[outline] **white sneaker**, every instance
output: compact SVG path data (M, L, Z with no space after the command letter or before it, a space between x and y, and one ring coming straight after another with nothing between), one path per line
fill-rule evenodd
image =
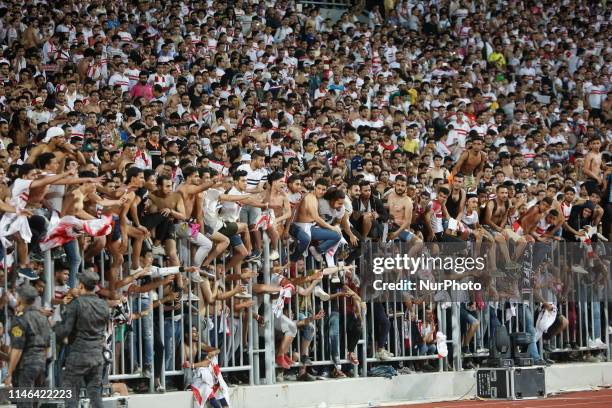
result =
M252 295L245 291L240 293L239 293L235 295L236 298L245 299L251 299L252 297Z
M382 348L378 350L375 357L382 361L386 361L392 358L393 356L393 354Z
M580 265L573 265L571 269L572 269L572 272L577 273L584 274L588 274L589 272L584 268Z
M158 246L152 246L152 252L153 256L165 256L165 252L164 248L160 245L156 245Z
M280 257L280 256L277 250L274 250L270 252L269 257L270 261L275 261L279 259Z
M330 297L330 295L324 291L321 287L322 286L316 286L313 291L314 296L318 298L323 301L329 301Z
M199 283L203 282L203 280L199 273L200 272L190 273L190 278L193 283Z
M595 341L593 339L589 338L587 340L587 347L590 348L597 348L596 345Z
M595 348L607 348L607 345L599 338L597 338L593 343Z
M320 263L323 263L323 258L322 256L317 250L314 246L310 246L309 249L309 251L316 261Z

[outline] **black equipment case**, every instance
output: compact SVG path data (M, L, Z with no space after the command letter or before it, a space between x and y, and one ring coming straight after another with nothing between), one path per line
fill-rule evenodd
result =
M486 368L478 369L476 373L477 389L477 396L481 398L494 399L508 399L513 400L546 398L545 375L544 367L507 367L505 368Z

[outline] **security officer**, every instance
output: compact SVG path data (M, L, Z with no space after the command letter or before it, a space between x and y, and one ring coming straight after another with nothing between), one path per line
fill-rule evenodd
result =
M13 386L12 374L16 372L16 386L23 388L30 388L43 385L44 381L47 354L50 346L51 330L49 321L39 308L33 306L38 294L35 288L27 283L18 288L17 292L18 298L17 315L10 331L11 341L11 349L9 359L8 375L3 382L8 387ZM34 402L17 403L17 407L32 407Z
M79 397L82 382L84 381L87 391L87 395L93 408L103 408L102 398L103 372L105 361L104 356L106 333L110 317L110 310L107 302L96 295L95 291L99 278L98 274L89 270L78 274L80 295L66 306L61 322L54 327L58 342L68 337L69 342L63 375L62 387L71 388ZM66 401L66 408L75 408L78 404L78 398Z

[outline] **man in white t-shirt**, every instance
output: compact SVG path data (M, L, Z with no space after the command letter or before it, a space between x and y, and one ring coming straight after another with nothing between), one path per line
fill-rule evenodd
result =
M239 264L249 253L252 248L250 235L248 229L247 224L240 222L241 211L245 205L260 207L268 207L257 200L252 194L247 193L247 181L246 172L237 170L232 176L226 178L225 187L233 186L227 192L227 194L219 194L213 191L206 194L205 197L207 212L212 214L213 210L212 206L215 200L221 202L220 209L220 217L224 224L220 231L229 238L232 245L236 253L240 252L240 260L235 254L228 264L228 268ZM261 255L252 251L248 258L249 260L254 259ZM244 238L244 244L241 243ZM220 207L217 203L216 207Z
M265 168L265 153L260 150L256 150L251 153L251 161L238 167L237 172L244 171L246 178L246 184L244 188L243 194L250 193L261 193L267 180L268 171ZM262 242L262 238L257 226L261 219L262 215L261 207L267 209L267 205L263 206L263 197L257 200L253 200L254 204L244 205L239 212L240 221L246 224L252 232L252 236L254 243L254 251L252 255L257 259L261 254ZM234 177L234 190L240 183L240 177ZM236 192L230 192L230 194L236 194Z

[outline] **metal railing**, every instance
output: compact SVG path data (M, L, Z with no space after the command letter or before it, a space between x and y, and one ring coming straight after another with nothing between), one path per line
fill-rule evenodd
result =
M283 308L283 316L295 324L323 310L326 317L300 326L288 350L294 368L301 368L300 358L307 355L319 375L325 369L336 366L350 369L353 376L367 376L371 367L380 364L420 369L426 362L431 370L462 370L466 361L481 361L489 356L489 345L495 328L493 322L506 325L510 333L532 330L534 314L542 304L534 301L534 290L527 285L522 289L516 318L505 319L509 303L503 300L479 301L476 309L466 310L466 302L436 300L429 294L417 300L396 292L358 305L351 305L346 297L339 296L331 300L321 300L312 292L302 297L296 289ZM276 364L279 330L275 329L274 291L263 291L254 305L240 309L236 307L245 301L234 297L206 305L199 285L186 278L183 295L175 304L175 310L164 310L163 303L131 322L114 322L109 345L114 357L108 369L108 382L145 379L143 391L153 392L156 388L155 377L159 377L159 385L165 389L168 378L173 378L175 384L181 384L188 365L200 361L204 347L214 347L220 350L219 362L223 373L233 376L232 380L250 384L274 384L283 372ZM550 264L565 277L563 294L557 301L558 312L570 321L565 329L550 339L547 354L599 352L610 362L608 300L609 272L603 281L593 281L588 274L578 273L563 266L569 246L562 242L550 246ZM297 269L283 269L280 262L271 261L270 239L263 233L263 254L258 285L280 286L279 272L303 289L310 285L303 280L321 267L307 251L297 263ZM429 309L433 312L436 330L445 333L450 354L440 359L434 347L421 348L419 331ZM379 245L368 241L361 244L361 256L356 259L357 276L363 283L374 252L390 255L409 251L407 244ZM163 287L137 296L125 291L132 313L144 312L157 300L165 297ZM46 283L42 305L51 305L54 289L53 259L47 250L44 260L44 275ZM9 332L14 307L11 273L5 273L3 290L9 300L4 306L4 334ZM64 345L53 343L53 364L49 367L48 381L51 386L57 383ZM472 341L464 345L465 328L461 315L467 311L479 323ZM221 273L218 280L210 282L230 291L241 279ZM186 266L191 265L191 245L179 239L179 251ZM323 280L322 288L330 296L341 292L343 284L332 286L329 277ZM104 250L96 261L102 278L108 256ZM281 261L286 261L290 252L288 244L278 248ZM347 357L349 352L354 352L360 363L355 366ZM128 276L129 264L122 269L121 278ZM539 355L543 354L543 340L537 343ZM264 322L258 322L252 315L259 312ZM393 355L380 355L380 348ZM252 293L256 284L249 283L249 288ZM15 269L5 263L4 270ZM598 337L604 345L593 343ZM163 256L157 260L163 267ZM224 271L225 265L221 262L219 269Z

